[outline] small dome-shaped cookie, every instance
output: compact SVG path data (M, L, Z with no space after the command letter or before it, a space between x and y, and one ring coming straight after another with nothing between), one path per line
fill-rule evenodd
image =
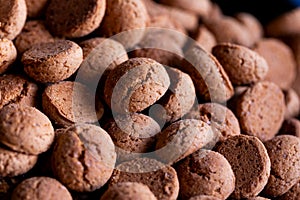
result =
M2 40L0 36L0 53L1 51L0 58L0 74L2 74L6 71L7 71L11 64L16 60L17 56L17 52L16 48L13 43L13 42L5 38L2 38Z

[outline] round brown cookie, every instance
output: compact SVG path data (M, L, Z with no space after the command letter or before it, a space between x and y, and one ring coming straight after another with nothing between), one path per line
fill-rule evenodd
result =
M152 0L142 0L146 7L149 15L151 18L156 16L165 15L181 24L187 31L195 31L198 26L198 16L195 14L191 12L177 8L172 7L160 4L157 3Z
M159 63L151 59L147 58L133 58L126 61L119 65L111 71L107 78L105 85L104 92L104 96L107 104L111 107L113 112L123 113L134 112L139 112L150 106L163 96L167 90L170 84L169 76L164 67Z
M299 26L300 18L300 8L296 8L294 9L289 11L285 13L284 13L271 21L266 27L266 34L269 36L274 37L278 37L291 36L296 35L300 33L300 24Z
M38 157L39 156L34 155L30 155L24 154L9 150L0 147L0 176L3 177L9 177L21 175L27 172L31 169L33 168L37 161Z
M188 200L221 200L218 198L213 196L203 195L199 195L197 196L192 197Z
M114 40L106 38L96 38L89 39L84 41L79 44L83 50L83 57L84 59L80 67L76 78L85 83L91 85L99 83L100 88L103 88L107 77L110 71L123 62L129 59L126 51L122 44ZM101 94L103 96L103 90Z
M275 197L279 196L285 193L295 184L300 180L300 139L294 136L288 135L281 135L275 137L269 141L265 142L265 146L268 152L271 162L271 174L269 178L268 182L263 192L268 196Z
M154 150L156 139L156 134L160 132L160 126L151 118L143 114L133 113L134 114L121 116L123 115L114 116L114 119L111 119L102 126L112 138L113 141L116 146L116 150L118 158L117 161L131 160L136 157L140 157L144 153L150 152Z
M0 76L0 94L1 98L0 103L0 109L1 109L5 106L12 103L20 105L26 105L34 107L38 106L38 87L36 84L29 81L23 77L18 75L6 74L8 75L4 75Z
M9 40L5 38L0 39L0 53L1 51L0 58L0 74L2 74L6 71L7 71L11 64L16 60L17 56L17 51L12 41Z
M279 40L272 38L263 39L258 42L255 47L254 50L263 57L264 57L268 64L269 70L265 79L266 80L271 81L275 83L283 89L289 89L295 79L296 75L296 65L292 50L285 44Z
M87 35L95 30L100 24L104 16L107 0L71 0L73 1L65 0L50 0L46 13L46 21L48 26L50 30L54 35L67 37L70 38L74 38L81 37Z
M34 18L36 17L40 17L43 13L44 12L48 2L50 2L47 0L25 0L26 2L27 12L27 16L30 17Z
M183 54L181 47L182 40L186 40L184 39L188 38L180 33L165 29L157 28L148 28L145 32L145 34L141 42L137 45L135 49L129 53L131 57L143 57L150 58L164 65L169 66L175 67L181 65Z
M197 109L193 109L183 118L192 119L196 119L201 120L209 124L217 137L217 141L223 141L232 136L239 135L240 133L240 128L239 123L236 117L231 110L230 110L226 107L220 104L214 103L207 103L203 104L199 104L196 108Z
M180 197L183 199L187 199L197 195L208 195L216 197L222 199L227 199L234 190L235 186L235 177L231 167L228 161L219 153L208 150L199 150L183 160L176 165L176 169L180 185Z
M269 178L271 165L269 156L266 149L262 143L259 139L253 136L238 135L229 138L216 147L216 151L222 154L229 162L232 168L236 178L235 189L231 196L231 197L235 199L255 197L261 192L267 183Z
M253 45L253 41L251 38L250 34L247 29L246 30L243 24L242 24L236 19L232 17L226 16L221 17L223 18L218 18L214 19L214 18L207 20L204 21L204 23L209 30L213 33L217 41L217 43L229 42L230 43L239 44L243 46L250 47Z
M3 108L0 112L0 142L11 149L18 152L29 154L37 155L46 151L49 149L54 139L54 130L50 121L47 116L35 108L26 106L19 106L15 104L11 104Z
M31 21L27 21L24 26L21 33L16 37L15 41L15 45L18 51L18 53L22 54L33 46L37 44L51 42L55 41L53 37L46 28L44 21L38 20L33 20Z
M239 45L228 43L222 43L215 46L212 50L213 55L216 57L226 72L232 84L237 85L242 85L254 83L264 79L268 72L269 67L265 59L258 54L254 51L246 47Z
M67 127L72 125L76 123L94 123L103 116L104 110L103 106L99 100L99 102L95 102L94 96L90 90L84 85L80 83L76 82L66 81L62 81L62 82L50 85L44 90L42 97L42 102L43 110L48 117L52 120L58 125L62 127ZM98 105L98 109L95 108L95 103L99 104Z
M211 143L217 140L214 135L212 131L210 126L204 122L200 120L190 119L184 119L186 120L181 120L174 123L169 126L157 135L156 152L157 157L161 159L163 163L172 164L177 162L183 159L189 155Z
M283 93L277 85L271 82L259 82L254 85L248 89L246 91L238 100L236 109L242 132L246 134L251 135L258 137L261 141L266 141L274 137L279 130L284 120L285 108L284 96Z
M293 117L297 117L299 115L300 107L300 101L299 97L295 91L291 88L285 91L284 90L285 100L286 107L285 114L285 119L291 118Z
M145 6L141 0L128 0L124 1L114 0L108 0L107 4L104 18L99 29L101 35L107 37L116 36L113 38L123 44L126 49L132 47L138 43L142 38L144 33L144 29L146 26L148 19L148 14ZM117 35L122 32L124 33Z
M288 118L290 119L286 119L283 123L280 130L279 129L279 134L284 135L293 135L297 137L300 137L300 121L298 119L294 118Z
M141 183L149 187L149 188L156 197L157 199L164 200L173 200L177 199L179 191L179 184L177 176L175 169L170 166L166 166L159 162L153 159L147 158L138 158L138 159L122 163L122 164L118 165L114 171L112 176L110 180L110 185L114 185L121 182L136 182Z
M207 52L199 46L200 45L195 44L188 49L185 53L185 57L186 61L180 69L184 72L190 75L194 83L197 94L202 98L207 101L218 102L224 102L231 98L234 94L233 87L226 73L220 64L213 55Z
M27 14L27 10L25 0L9 0L11 1L5 0L0 0L0 38L8 38L6 39L12 40L20 33L25 23Z
M196 97L195 89L192 80L188 74L184 73L177 69L167 67L166 69L169 75L171 83L169 89L163 97L155 103L160 105L161 107L160 109L156 109L151 112L152 117L159 122L172 122L176 121L181 118L190 111L194 104Z
M113 142L108 134L98 126L85 124L69 127L63 134L60 134L55 143L52 155L52 167L54 175L68 188L80 192L84 192L93 191L103 186L108 180L112 174L116 159L116 155Z
M122 182L120 183L116 183L116 184L109 187L108 189L100 199L101 200L112 200L110 199L119 200L155 200L157 199L147 186L143 184L135 182Z
M212 49L217 43L215 36L203 25L201 25L198 29L195 39L197 43L201 45L207 52L211 52Z
M59 182L56 180L52 178L46 177L32 177L21 182L14 190L12 196L11 200L21 200L25 199L38 200L43 200L47 199L56 200L62 199L67 200L72 200L72 197L68 190Z
M256 43L262 38L263 34L263 29L262 25L259 20L249 13L239 13L234 17L246 28L249 33L250 38L251 37L253 45L254 44Z
M298 200L300 196L300 181L294 185L291 189L284 194L276 198L276 200Z
M50 82L58 82L70 77L79 67L83 59L83 53L81 48L75 43L71 41L67 40L56 40L55 42L45 43L40 44L36 45L25 52L22 57L22 62L24 66L24 70L30 77L39 82L45 83Z
M201 17L207 17L211 8L211 2L208 0L200 0L202 1L196 0L159 0L159 2L163 3L163 4L175 7L189 11L193 12Z

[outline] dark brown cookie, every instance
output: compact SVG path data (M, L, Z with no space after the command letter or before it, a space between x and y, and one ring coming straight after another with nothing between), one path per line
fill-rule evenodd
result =
M271 174L269 178L268 182L264 190L264 194L272 197L276 197L282 195L292 188L293 185L297 183L300 179L300 139L294 136L288 135L281 135L275 137L271 140L268 141L264 144L267 150L271 161Z
M55 143L52 155L52 166L53 172L60 182L61 181L67 188L80 192L88 192L93 191L103 186L109 179L113 171L116 159L116 155L113 142L108 134L102 129L94 125L82 124L68 128L63 134L60 134Z
M116 184L109 187L108 189L100 199L101 200L112 200L110 199L119 200L157 200L157 199L147 186L141 183L133 182L119 182L121 183L116 183Z
M168 74L163 66L157 62L151 59L145 58L133 58L124 62L111 71L107 78L105 85L104 92L106 103L111 107L113 112L123 113L134 112L139 112L150 106L163 96L167 90L170 84L170 82Z
M47 116L35 108L26 106L19 106L15 104L11 104L3 108L0 112L0 142L15 151L22 153L37 155L46 151L49 149L54 139L54 130L50 121Z
M25 52L22 57L22 64L23 62L25 72L32 78L37 81L45 83L50 82L58 82L70 77L79 67L83 59L83 53L81 48L75 43L71 41L67 40L57 40L54 42L48 43L44 43L36 45Z
M37 161L38 157L39 156L33 155L29 155L20 153L6 149L0 147L0 176L3 177L9 177L21 175L27 172L31 169L33 168Z
M221 200L218 198L213 196L203 195L199 195L197 196L192 197L188 200Z
M264 79L268 72L269 68L266 60L254 51L246 47L239 45L228 43L223 43L215 46L212 50L213 55L216 57L226 72L232 84L237 85L242 85L254 83Z
M299 115L300 109L300 101L299 97L295 91L291 88L285 91L284 90L285 100L286 107L285 114L285 119L291 118L293 117L297 117Z
M270 174L271 163L266 149L260 140L254 136L238 135L229 138L217 146L216 151L222 154L229 162L232 168L236 178L235 189L231 196L231 197L235 199L255 197L263 190L268 181Z
M200 104L195 108L197 109L192 109L184 118L201 120L205 122L210 125L216 137L215 139L218 141L223 141L232 136L239 135L240 133L240 126L238 120L231 110L230 110L226 107L220 104L214 103L206 103L204 104Z
M50 1L48 0L24 0L26 1L27 11L27 16L30 17L34 18L36 17L40 17L43 13L44 12L48 2Z
M100 34L106 37L110 37L116 35L114 38L116 40L123 44L125 48L130 48L139 42L142 38L144 33L144 29L146 26L148 18L148 14L145 6L141 0L128 0L124 1L114 0L107 1L105 15L103 21L99 29L100 30ZM119 35L116 34L122 33Z
M51 85L46 88L43 93L42 98L42 102L43 110L48 117L52 120L58 125L62 127L67 127L72 125L76 123L94 123L103 116L104 110L103 105L99 102L95 102L94 95L86 86L80 83L76 82L66 81L62 81L62 82ZM95 103L99 104L98 105L98 109L95 108Z
M181 118L190 111L194 104L196 97L195 89L192 80L188 74L184 73L177 69L167 67L166 69L169 75L171 83L169 89L166 93L156 104L162 106L158 109L151 110L151 116L156 120L163 123L168 122L172 122L176 121Z
M273 38L269 38L267 39L263 39L258 42L255 46L254 50L263 57L268 62L269 70L265 79L266 80L271 81L275 83L283 89L289 89L295 79L296 75L296 65L292 50L285 44L281 41Z
M207 101L218 102L225 102L233 96L234 91L231 83L226 73L223 68L213 55L207 52L198 45L193 45L185 52L185 56L186 62L180 69L184 72L188 73L191 77L194 83L197 94L202 98Z
M296 35L300 33L300 27L299 22L300 16L300 8L296 8L294 9L289 11L285 13L284 13L271 21L266 27L266 32L268 36L277 37L291 36Z
M285 107L284 97L283 93L277 85L271 82L259 82L254 85L247 90L239 99L237 103L237 116L239 120L242 132L246 134L251 135L258 137L261 141L266 141L274 137L279 130L281 126L284 119Z
M17 57L17 52L16 48L13 43L13 42L5 38L1 38L3 39L0 39L0 53L1 51L0 58L0 74L2 74L6 71L7 71L10 66L10 64L11 66L16 59Z
M130 160L136 157L140 157L141 154L150 152L154 150L156 139L156 134L160 132L160 126L151 118L143 114L133 113L133 114L126 116L119 115L110 120L103 125L103 127L112 138L113 141L116 146L116 150L118 158L118 161Z
M288 118L290 119L286 119L283 123L280 130L279 129L279 134L284 135L293 135L297 137L300 137L300 121L298 119L294 118Z
M276 198L276 200L299 200L300 194L300 181L294 185L291 189L284 194Z
M0 105L0 109L4 108L3 107L12 103L20 105L26 105L30 106L35 107L38 105L38 86L34 83L33 83L21 76L17 75L8 74L6 75L0 76L0 92L1 96Z
M22 54L27 50L33 46L37 44L43 43L52 42L54 41L54 37L50 34L46 27L44 23L44 21L38 20L34 20L30 21L27 21L24 26L21 33L16 37L15 42L16 47L18 51L18 53Z
M147 158L141 158L127 162L125 162L117 166L110 180L110 185L116 184L120 182L136 182L141 183L149 187L152 192L156 197L157 199L164 200L173 200L177 199L179 190L179 184L177 176L175 169L170 166L166 166L159 162L153 159Z
M95 38L89 39L79 43L83 50L83 61L77 73L76 79L86 84L91 85L97 84L99 81L99 87L103 88L107 77L110 71L123 62L129 59L126 51L122 44L114 40L106 38ZM103 90L102 93L103 96Z
M208 150L199 150L188 157L176 165L176 169L180 185L180 197L183 199L187 199L197 195L208 195L216 197L222 199L228 198L230 194L234 191L235 185L235 176L229 163L221 154Z
M0 25L1 23L0 30L0 38L8 38L6 39L12 40L20 33L25 23L27 14L27 10L25 0L11 0L9 1L5 0L1 0L0 3Z
M205 27L207 26L201 25L198 29L197 33L195 37L196 42L208 52L211 52L212 49L217 43L215 36Z
M100 24L104 16L107 1L103 0L74 0L70 1L66 0L50 0L46 13L46 21L48 26L50 30L54 35L67 37L72 38L81 37L87 35L95 30Z
M175 163L211 143L216 141L217 139L215 138L210 126L204 122L200 120L190 119L184 119L186 120L181 120L174 123L169 126L160 133L157 136L156 150L156 154L164 163L171 164Z
M68 190L59 182L56 180L52 178L46 177L33 177L23 181L17 186L13 192L11 200L24 200L22 199L41 200L48 199L57 200L61 199L68 200L72 200L72 197Z

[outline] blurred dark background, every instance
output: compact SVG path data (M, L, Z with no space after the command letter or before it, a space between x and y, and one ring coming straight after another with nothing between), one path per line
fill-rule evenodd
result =
M248 12L252 14L258 18L261 22L263 24L269 23L268 22L281 14L299 6L300 6L300 0L212 0L216 3L221 7L224 14L227 15L233 15L237 13L238 12Z

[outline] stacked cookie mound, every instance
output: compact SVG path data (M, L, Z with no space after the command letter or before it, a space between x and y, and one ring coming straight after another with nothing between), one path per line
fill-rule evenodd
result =
M0 199L23 199L42 200L47 199L134 200L138 199L161 200L187 199L194 200L253 199L300 199L300 123L299 119L300 103L300 88L298 84L300 77L300 9L294 9L263 25L252 14L240 13L234 16L225 16L218 5L208 0L10 0L0 0Z

